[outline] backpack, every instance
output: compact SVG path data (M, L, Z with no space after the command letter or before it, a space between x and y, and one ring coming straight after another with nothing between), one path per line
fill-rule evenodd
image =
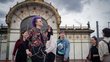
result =
M110 41L108 42L104 40L103 41L107 44L109 53L110 53Z

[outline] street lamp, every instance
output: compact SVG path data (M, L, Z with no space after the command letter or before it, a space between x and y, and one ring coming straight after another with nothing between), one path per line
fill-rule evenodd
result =
M110 28L110 22L108 22L108 28Z
M1 24L0 29L0 61L1 59L1 47L3 38L2 35L3 34L2 31L3 24Z

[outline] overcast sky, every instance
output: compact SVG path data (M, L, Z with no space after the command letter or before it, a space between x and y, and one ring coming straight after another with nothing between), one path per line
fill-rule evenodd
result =
M61 16L61 22L62 20L61 26L65 26L66 25L70 26L74 25L79 26L81 24L85 26L87 26L87 22L90 21L91 29L96 30L96 21L99 21L99 25L100 35L100 37L102 33L101 32L102 29L106 27L108 27L108 22L110 22L110 0L44 0L49 3L51 2L54 7L58 9L58 11ZM8 12L10 7L12 7L18 2L25 1L23 0L0 0L0 25L2 22L5 26L6 25L5 20L5 16ZM96 35L96 32L95 32L91 35Z

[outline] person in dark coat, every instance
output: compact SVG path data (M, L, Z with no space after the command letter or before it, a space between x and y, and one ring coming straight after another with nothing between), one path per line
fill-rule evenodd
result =
M29 45L26 50L27 55L31 57L32 61L33 62L45 62L46 58L45 45L45 40L43 34L42 32L41 34L41 29L43 25L43 24L42 20L40 16L34 16L32 22L33 28L29 30L29 40L28 38L29 42L28 45Z
M13 52L13 58L12 58L14 62L27 62L27 58L26 49L26 42L25 44L27 37L28 39L29 34L28 36L28 31L23 31L25 32L21 32L21 36L20 39L17 40L15 44L15 46Z
M100 62L100 59L98 51L98 42L96 37L94 35L91 39L92 46L91 47L89 53L89 60L93 62Z

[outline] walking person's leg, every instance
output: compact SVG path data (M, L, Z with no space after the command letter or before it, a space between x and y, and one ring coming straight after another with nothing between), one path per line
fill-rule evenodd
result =
M47 57L46 60L46 62L54 62L55 58L55 54L51 52L52 53L48 53L46 57Z
M64 58L65 57L56 55L56 62L63 62Z

